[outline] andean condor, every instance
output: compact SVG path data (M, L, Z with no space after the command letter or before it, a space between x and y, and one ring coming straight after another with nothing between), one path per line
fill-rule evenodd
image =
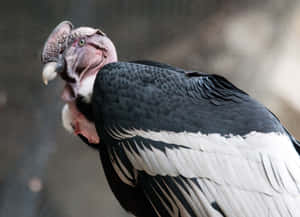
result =
M58 25L49 36L42 53L42 61L45 65L43 72L44 81L52 80L58 73L66 83L62 98L67 102L63 110L63 124L66 129L78 135L89 145L99 150L102 163L108 182L114 194L124 209L138 217L268 217L300 217L300 174L299 143L289 134L276 117L261 104L220 76L188 71L168 65L150 61L118 62L115 47L108 37L100 30L87 27L74 28L70 22L66 21Z

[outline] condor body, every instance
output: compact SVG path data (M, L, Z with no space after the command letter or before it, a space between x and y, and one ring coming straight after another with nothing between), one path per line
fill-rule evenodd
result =
M59 74L66 82L63 98L67 103L63 110L63 123L66 129L76 134L89 145L99 150L102 163L108 182L114 194L124 208L138 217L254 217L300 217L300 177L299 142L291 136L272 113L248 95L220 76L185 70L152 61L117 62L116 51L112 43L103 32L85 27L73 30L69 22L64 22L56 28L47 41L41 58L45 64L44 76L45 82ZM53 50L58 41L63 41L63 46Z

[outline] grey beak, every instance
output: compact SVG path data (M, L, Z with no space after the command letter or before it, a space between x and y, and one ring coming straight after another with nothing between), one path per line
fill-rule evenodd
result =
M57 62L56 69L55 71L60 74L64 72L66 68L66 63L64 58L62 54L59 54L58 60Z

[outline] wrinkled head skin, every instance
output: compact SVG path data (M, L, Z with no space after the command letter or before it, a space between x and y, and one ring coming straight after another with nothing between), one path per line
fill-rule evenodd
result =
M96 131L94 123L86 118L78 109L76 105L76 99L82 100L86 103L90 103L93 90L93 85L97 74L104 65L117 61L117 55L115 47L111 41L101 30L88 27L80 27L75 29L70 21L63 21L54 29L47 39L42 52L41 59L44 65L43 72L43 79L45 84L52 80L58 75L66 82L62 95L62 99L66 102L62 112L62 120L64 128L68 131L86 138L90 144L99 144L100 140Z
M54 79L58 74L66 83L62 96L64 101L74 101L78 96L82 96L88 103L91 97L93 84L98 71L105 65L117 61L117 55L116 50L112 42L101 30L88 27L81 27L74 29L72 23L68 21L62 21L52 32L46 41L42 53L41 60L44 65L43 74L43 79L45 84Z

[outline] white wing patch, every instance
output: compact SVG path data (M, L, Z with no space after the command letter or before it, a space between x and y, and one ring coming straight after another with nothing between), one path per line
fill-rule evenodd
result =
M269 154L275 157L286 159L291 159L289 158L297 159L299 158L288 136L277 133L260 133L254 131L242 137L238 136L229 135L225 137L218 134L208 134L185 132L159 131L147 131L135 129L128 130L124 129L119 130L116 128L111 129L107 129L108 133L115 139L120 140L130 138L137 136L156 141L188 147L197 150L215 152L215 151L230 154L241 152L260 153ZM222 146L228 144L224 147Z
M300 216L299 206L300 202L300 162L299 157L290 140L286 135L275 133L263 133L253 132L243 137L239 136L230 136L224 137L217 134L206 135L199 133L180 132L180 133L164 131L159 132L138 130L110 129L109 134L114 138L120 140L120 144L134 168L138 171L144 171L151 176L159 176L184 177L188 184L184 188L177 184L177 190L181 193L197 215L206 217L215 216L223 216L210 205L216 202L225 216L236 217L236 216L249 217L257 216L262 217L293 217ZM168 199L169 203L178 208L179 215L172 214L171 216L192 216L181 203L182 198L178 198L173 193ZM172 144L174 146L167 146L162 150L148 144L149 140ZM147 139L142 143L137 143L135 137L141 137ZM176 209L168 208L168 212L176 212ZM131 138L130 143L121 140ZM202 188L196 186L192 179Z

